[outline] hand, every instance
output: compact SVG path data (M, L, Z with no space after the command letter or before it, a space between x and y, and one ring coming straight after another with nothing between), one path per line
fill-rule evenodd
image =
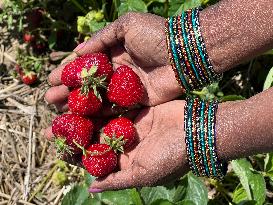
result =
M183 122L184 118L184 101L174 101L145 109L139 114L135 120L135 125L139 138L139 144L134 148L132 150L121 155L119 161L120 171L112 174L103 179L96 180L91 186L90 191L92 192L96 192L134 187L152 186L166 183L183 176L189 169L187 164L184 134L184 126Z
M64 62L68 62L72 60L78 55L82 55L88 53L101 52L105 52L109 53L114 69L123 64L127 65L133 68L135 72L139 75L146 89L147 94L142 104L151 106L160 104L174 99L182 93L181 89L178 84L171 66L169 62L167 49L165 40L165 19L161 17L152 14L136 13L128 13L106 27L95 35L88 41L79 45L70 56L65 59ZM51 104L55 104L60 111L67 111L67 98L69 94L68 88L61 83L61 72L66 63L64 63L52 72L49 77L49 82L53 87L49 89L45 96L45 100Z
M138 144L130 150L119 156L119 171L110 175L104 179L96 180L91 186L91 191L99 189L105 190L122 189L132 187L139 187L163 184L184 175L189 169L187 164L185 143L184 134L184 126L183 122L184 118L184 101L178 101L178 100L162 104L157 106L144 109L139 113L135 119L135 126L138 136ZM48 132L46 137L50 138L52 137L52 133ZM73 163L78 165L81 163L75 162L75 158Z

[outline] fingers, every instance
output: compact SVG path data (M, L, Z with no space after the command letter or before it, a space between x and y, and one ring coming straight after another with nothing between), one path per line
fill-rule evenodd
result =
M55 69L49 74L48 79L48 83L53 86L57 86L62 84L61 79L62 72L64 67L65 67L66 64L63 64L61 65L57 68Z
M68 87L63 85L59 85L59 86L52 87L46 92L45 97L46 102L50 104L59 104L64 102L68 100L67 99L69 95L69 89Z
M102 179L98 179L93 182L89 190L92 193L100 192L108 190L125 189L125 188L134 187L136 184L134 182L132 171L133 170L129 168L129 169L118 171L120 172L113 173L107 176L106 178Z
M48 140L52 140L54 137L53 133L52 132L52 127L49 127L44 130L44 135Z
M55 105L56 109L60 112L67 112L69 110L68 103L67 102L63 102L61 103L56 103Z
M124 38L123 26L121 25L121 21L117 20L107 26L91 37L91 39L79 45L74 50L75 53L80 56L85 54L88 53L102 52L109 49L110 48L115 45L117 45L120 40Z

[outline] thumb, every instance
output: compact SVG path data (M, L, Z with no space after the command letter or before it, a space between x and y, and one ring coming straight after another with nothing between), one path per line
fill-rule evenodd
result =
M89 53L103 52L104 51L118 44L118 42L122 40L124 37L123 27L121 21L118 19L93 35L89 40L78 45L74 50L75 53L79 56Z
M101 179L96 179L92 184L89 189L89 192L94 193L101 192L109 190L125 189L126 188L135 187L136 185L134 178L132 173L133 173L131 168L128 169L119 171L115 173L113 173L109 175L105 178Z

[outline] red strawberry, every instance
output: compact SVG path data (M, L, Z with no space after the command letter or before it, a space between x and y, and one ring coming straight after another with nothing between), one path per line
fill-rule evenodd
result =
M24 42L29 43L33 41L34 41L35 38L34 35L33 35L29 33L25 33L23 36L23 38Z
M93 115L99 111L101 109L102 105L102 101L96 96L98 95L97 93L95 94L93 89L89 89L85 92L83 92L81 88L76 88L78 89L74 89L70 94L68 98L68 103L69 109L74 113L83 116L89 116Z
M96 53L92 54L86 54L82 56L77 58L73 61L67 64L64 68L62 72L61 79L63 84L69 87L80 87L83 83L83 78L89 77L91 77L91 78L93 85L99 84L100 82L104 80L107 82L109 81L113 73L113 69L111 64L110 63L108 58L105 54L99 53ZM84 68L87 70L86 75L83 77L82 72ZM93 72L89 72L91 68L93 68Z
M32 44L33 51L38 54L41 54L45 52L47 48L47 46L45 42L40 42L42 41L36 42L35 40Z
M123 146L126 150L128 148L135 143L136 139L136 130L132 121L124 117L120 117L112 120L103 128L103 132L101 136L105 138L106 143L110 145L114 150L118 150L122 152L123 152Z
M129 67L125 65L118 67L116 71L112 76L111 80L108 86L107 96L110 102L112 102L120 106L125 107L129 107L137 104L140 103L144 95L144 87L138 75Z
M55 118L52 124L52 131L54 135L56 138L56 143L58 151L60 154L67 152L70 154L77 154L82 153L81 147L80 149L79 146L86 148L90 143L92 137L93 131L93 125L92 121L84 118L80 116L73 114L64 114Z
M26 71L22 70L19 74L20 74L20 77L23 83L27 85L31 85L35 83L37 80L37 74L35 72L31 71Z
M87 171L93 176L98 177L102 177L107 175L114 171L117 165L117 157L116 153L112 150L110 146L105 144L93 144L88 148L86 152L82 157L82 162Z

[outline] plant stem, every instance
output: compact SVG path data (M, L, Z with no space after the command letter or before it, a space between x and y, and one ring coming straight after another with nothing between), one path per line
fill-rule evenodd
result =
M108 13L106 8L107 2L104 0L102 0L102 8L104 15L105 18L108 23L110 21Z
M33 189L35 190L33 194L31 196L28 201L30 202L37 194L38 193L42 190L45 184L55 171L58 167L58 165L59 164L55 163L54 167L50 170L41 183L39 184L37 189Z
M120 4L120 1L118 0L113 0L112 6L111 7L111 11L112 21L116 20L116 19L118 16L118 8Z

